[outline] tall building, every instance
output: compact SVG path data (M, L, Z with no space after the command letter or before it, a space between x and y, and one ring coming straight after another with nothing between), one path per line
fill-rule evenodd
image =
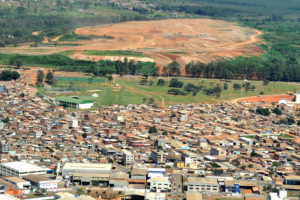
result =
M166 145L165 139L163 138L159 138L155 140L154 145L156 147L160 147L164 149Z
M188 177L187 184L187 191L198 192L211 192L218 193L219 191L219 185L217 179L210 179L195 177Z
M147 191L152 192L170 192L171 190L171 183L169 179L169 177L151 177L147 182Z
M10 150L10 146L8 142L6 141L0 141L0 153L8 153Z
M166 162L166 156L164 152L162 151L154 151L154 149L151 153L150 157L151 161L152 159L155 163L162 164Z
M131 152L127 150L123 150L123 156L122 163L125 165L129 165L134 164L134 154Z

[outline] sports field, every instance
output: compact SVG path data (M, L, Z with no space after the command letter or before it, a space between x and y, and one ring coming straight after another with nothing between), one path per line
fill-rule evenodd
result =
M105 82L105 78L95 78L89 77L91 78L83 77L67 77L61 76L63 77L56 77L54 78L58 81L62 81L69 82L67 81L71 82L69 81L82 82L98 82L103 83Z

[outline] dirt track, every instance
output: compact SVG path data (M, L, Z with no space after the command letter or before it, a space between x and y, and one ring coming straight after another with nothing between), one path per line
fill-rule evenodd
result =
M281 94L277 95L271 95L259 96L247 97L235 99L228 101L232 103L245 102L259 102L274 103L278 103L280 100L285 99L290 101L293 100L294 96L292 96L285 94Z
M235 23L227 22L219 20L203 19L167 19L169 20L145 21L134 21L117 24L92 27L84 27L76 29L74 33L82 35L109 36L113 38L101 38L89 41L67 42L79 44L81 46L75 46L37 47L30 47L29 44L19 47L12 47L0 48L0 52L5 53L42 54L48 54L61 52L72 49L75 53L69 57L80 59L87 59L91 60L108 59L113 60L125 58L121 56L90 56L84 55L84 50L127 50L143 52L146 57L131 57L136 60L154 59L158 66L164 66L174 60L178 61L182 66L194 60L202 61L207 63L219 57L229 57L247 55L256 55L264 51L255 45L260 42L258 37L263 33L261 31L239 26ZM52 41L57 41L59 37L52 39ZM48 42L47 37L44 42Z

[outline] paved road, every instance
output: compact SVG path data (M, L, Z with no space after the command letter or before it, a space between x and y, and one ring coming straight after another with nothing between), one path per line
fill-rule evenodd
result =
M177 196L182 194L183 189L182 182L183 182L182 179L183 178L181 174L172 174L171 176L172 178L171 191L173 195Z

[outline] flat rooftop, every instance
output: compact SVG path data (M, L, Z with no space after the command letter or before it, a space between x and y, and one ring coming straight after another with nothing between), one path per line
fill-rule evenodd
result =
M38 182L48 181L52 181L53 180L49 178L42 175L28 175L23 177L25 178L23 179L29 180L29 181L37 183Z
M3 200L20 200L20 199L7 194L0 194L0 199Z
M19 172L35 172L39 171L44 172L47 170L45 169L44 169L38 166L25 162L9 162L7 163L2 163L1 165L6 167L9 168L13 169Z
M15 183L21 183L28 182L29 184L29 182L23 179L18 177L13 176L11 177L5 177L5 180Z
M218 186L218 182L217 179L199 178L201 177L188 177L188 184L192 184L205 185L214 185Z
M62 170L105 170L107 171L111 170L112 166L112 164L108 163L65 163L65 164Z

